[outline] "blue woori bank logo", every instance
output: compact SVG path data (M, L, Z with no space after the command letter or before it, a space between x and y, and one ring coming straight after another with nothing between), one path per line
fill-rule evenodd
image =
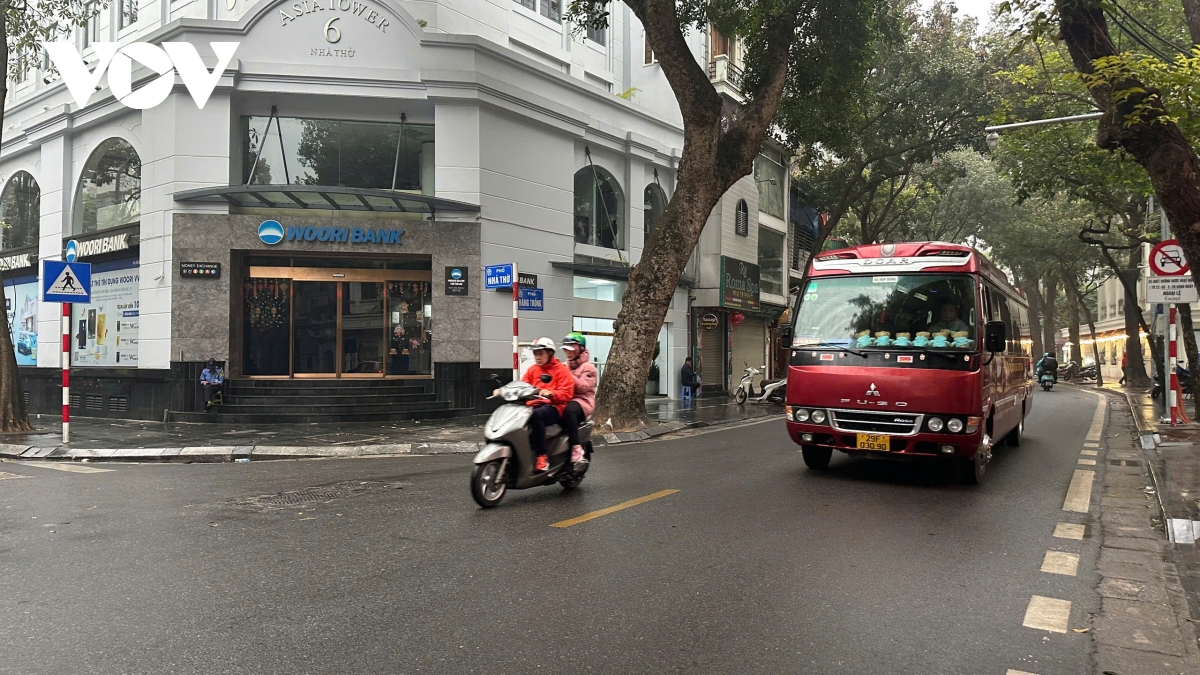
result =
M78 243L74 240L69 240L66 246L65 253L65 258L67 262L75 262L78 252Z
M266 220L259 225L258 232L258 236L263 243L270 245L275 245L281 242L285 235L283 226L278 222L274 220Z
M457 269L453 269L451 272L451 278L456 280L461 279L462 275L461 270Z

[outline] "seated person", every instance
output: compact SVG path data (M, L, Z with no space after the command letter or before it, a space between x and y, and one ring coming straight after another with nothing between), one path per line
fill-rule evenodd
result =
M200 382L202 386L204 405L204 412L207 413L211 411L215 402L223 398L221 395L224 379L223 371L218 367L215 359L210 358L206 363L206 367L202 371L200 377Z
M584 450L579 441L578 428L592 413L595 403L595 394L597 383L597 369L590 361L586 345L586 339L580 332L572 332L564 338L562 348L568 359L567 364L575 383L573 399L565 406L562 424L566 431L572 447L571 461L577 463L586 461Z
M959 332L969 332L969 328L967 324L959 318L957 303L950 301L943 304L940 308L940 316L939 320L930 325L928 329L932 334L942 330L950 331L951 334Z
M541 396L549 401L549 405L541 405L534 409L529 421L531 446L536 456L535 471L546 471L549 466L545 444L545 433L548 426L562 423L562 416L567 404L574 397L574 380L568 367L554 357L556 347L552 340L546 337L541 337L534 342L532 350L535 361L527 370L522 380L538 389ZM548 375L551 381L547 383L541 381L541 375Z
M1044 353L1043 357L1036 363L1036 378L1040 381L1043 372L1050 374L1054 378L1054 382L1057 383L1057 374L1058 364L1056 358L1049 353Z

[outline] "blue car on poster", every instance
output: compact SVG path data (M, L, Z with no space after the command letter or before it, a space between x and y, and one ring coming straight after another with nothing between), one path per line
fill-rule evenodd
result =
M33 355L36 348L36 334L26 332L22 332L19 337L16 346L17 352L23 355L29 356Z

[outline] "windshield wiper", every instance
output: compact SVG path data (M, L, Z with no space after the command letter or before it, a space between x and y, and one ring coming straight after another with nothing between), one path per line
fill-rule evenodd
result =
M859 356L866 359L869 355L865 352L855 350L845 346L826 342L820 342L802 346L796 349L802 349L807 347L832 348L840 350L844 352Z

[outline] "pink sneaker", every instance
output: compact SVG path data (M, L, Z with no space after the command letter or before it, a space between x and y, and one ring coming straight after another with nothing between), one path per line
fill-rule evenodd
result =
M572 449L571 462L579 462L584 460L585 455L583 447L579 445L575 445Z

